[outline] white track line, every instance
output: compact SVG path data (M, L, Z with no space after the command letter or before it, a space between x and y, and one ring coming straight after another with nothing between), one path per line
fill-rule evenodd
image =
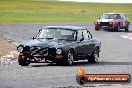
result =
M132 40L132 33L128 33L127 35L122 35L119 37L127 39Z

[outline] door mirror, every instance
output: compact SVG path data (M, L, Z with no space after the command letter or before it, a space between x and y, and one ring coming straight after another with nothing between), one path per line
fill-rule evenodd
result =
M32 40L36 39L34 36L30 39L34 39Z

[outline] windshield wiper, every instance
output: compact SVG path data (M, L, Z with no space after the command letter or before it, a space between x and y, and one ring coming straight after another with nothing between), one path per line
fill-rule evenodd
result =
M46 39L55 39L53 38L43 38Z
M57 40L64 40L69 41L73 41L73 39L67 39L64 38L60 39Z
M40 39L55 39L53 38L37 38Z

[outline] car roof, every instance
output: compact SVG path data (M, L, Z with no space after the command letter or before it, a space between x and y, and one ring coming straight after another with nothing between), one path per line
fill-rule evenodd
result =
M58 28L62 29L75 30L86 30L86 28L74 26L47 26L42 28Z

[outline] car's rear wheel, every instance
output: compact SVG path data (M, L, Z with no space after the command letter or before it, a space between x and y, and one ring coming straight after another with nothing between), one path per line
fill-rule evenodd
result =
M74 54L72 50L69 50L67 54L67 57L66 64L71 66L73 63L74 58Z
M19 65L23 66L27 66L31 63L30 62L29 60L23 60L19 59L19 61L18 59Z
M125 32L128 32L128 24L125 28Z
M99 28L95 28L96 31L99 31Z
M95 50L89 58L88 61L90 63L94 63L98 62L99 56L99 49L97 47Z
M117 33L120 29L119 23L115 29L115 30Z

